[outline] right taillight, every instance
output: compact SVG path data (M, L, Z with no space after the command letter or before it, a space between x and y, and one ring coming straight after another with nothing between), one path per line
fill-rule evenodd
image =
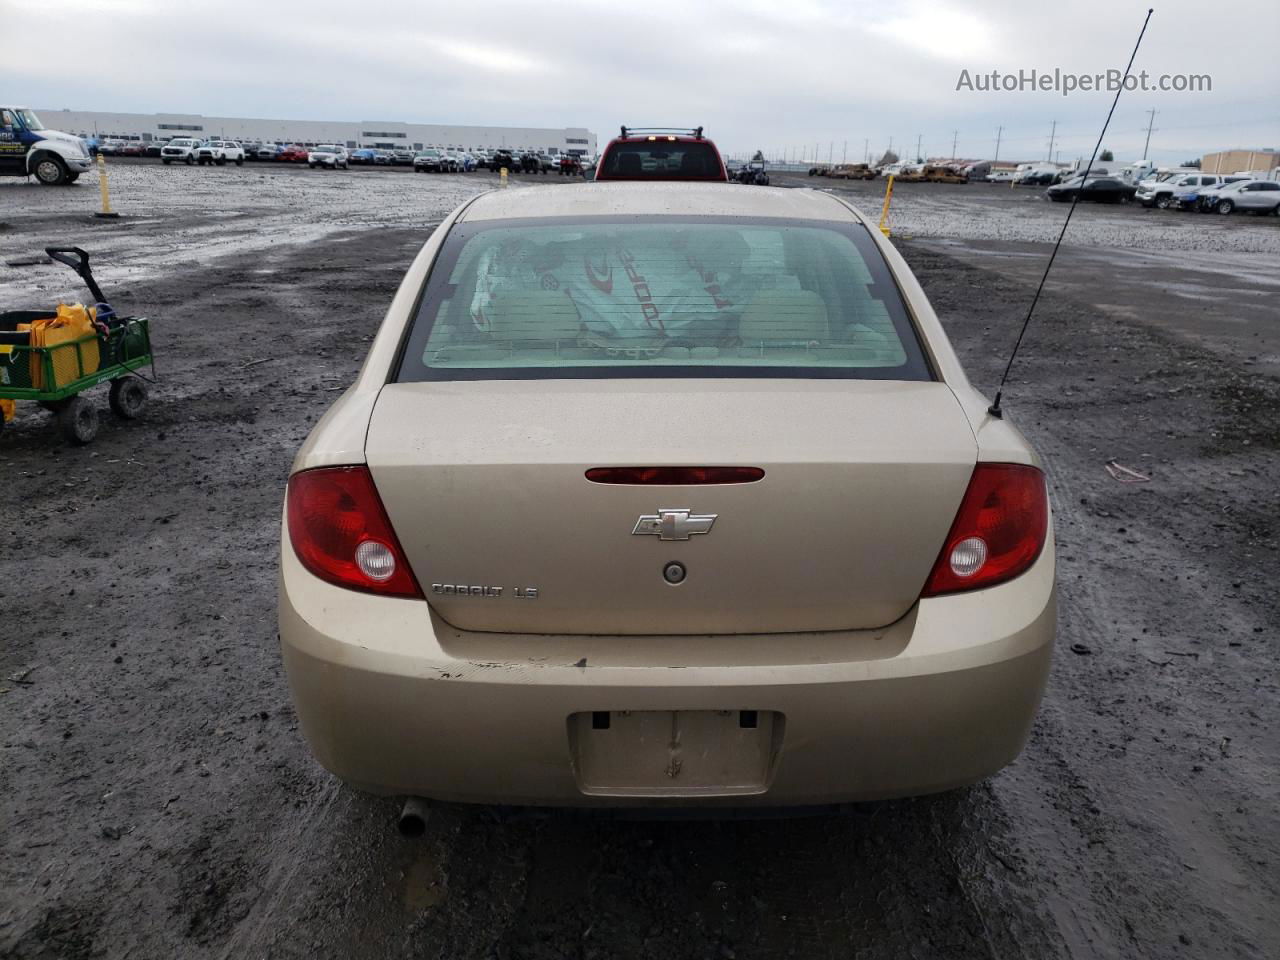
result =
M1048 524L1048 500L1043 474L1035 467L1015 464L979 463L975 468L955 520L922 593L924 597L988 587L1012 579L1029 569L1039 556L1046 540Z

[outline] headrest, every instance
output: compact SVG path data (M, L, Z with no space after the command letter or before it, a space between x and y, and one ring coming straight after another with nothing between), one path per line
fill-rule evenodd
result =
M518 293L500 293L494 296L488 311L491 335L496 339L553 341L577 338L581 325L576 307L571 299L560 291L532 290Z
M640 174L642 171L642 160L638 153L627 152L619 154L616 168L618 173L627 175Z
M743 312L739 328L739 335L744 342L767 341L813 341L826 342L830 336L827 310L824 301L814 292L802 290L766 290L758 292Z

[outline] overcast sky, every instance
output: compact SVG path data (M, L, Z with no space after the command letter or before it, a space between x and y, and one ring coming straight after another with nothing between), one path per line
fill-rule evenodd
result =
M679 0L663 3L598 0L307 0L224 0L202 5L179 0L0 0L0 24L7 54L0 62L0 98L34 107L258 117L534 126L586 126L605 139L620 125L703 124L725 151L767 150L861 160L866 147L877 157L890 142L912 154L919 134L924 155L950 155L954 135L959 156L991 157L1002 125L1001 159L1045 158L1052 120L1063 160L1089 151L1111 101L1108 93L976 92L955 89L962 74L1058 69L1081 74L1124 68L1148 5L1120 0L1107 4L1029 3L1024 0L875 0ZM1157 109L1150 156L1173 162L1225 147L1280 147L1280 2L1260 0L1216 14L1201 0L1159 3L1134 68L1160 74L1209 74L1211 93L1124 93L1104 145L1123 160L1141 157L1149 109Z

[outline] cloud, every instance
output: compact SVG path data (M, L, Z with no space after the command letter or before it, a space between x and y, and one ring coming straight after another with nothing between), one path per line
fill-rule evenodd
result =
M871 32L933 57L950 61L963 62L990 55L996 49L996 31L990 22L972 13L930 4L913 6L907 14L874 24L870 28Z
M606 138L619 124L701 123L728 150L832 154L874 152L923 137L925 152L950 151L953 130L959 130L959 152L976 157L993 151L997 127L1003 127L1001 156L1043 155L1052 121L1059 122L1054 146L1072 155L1090 147L1111 99L1104 94L957 93L958 73L1034 68L1094 72L1124 65L1147 7L1127 0L1087 13L1019 0L852 0L689 0L671 9L611 0L559 0L551 4L490 0L481 5L414 0L271 0L224 0L209 6L161 0L5 0L4 29L10 51L44 50L88 68L39 72L19 57L0 63L0 83L8 96L41 107L311 119L372 119L524 126L587 126ZM1270 43L1205 44L1203 32L1185 26L1204 17L1196 0L1170 0L1156 11L1136 67L1158 72L1213 74L1212 94L1124 94L1107 142L1118 154L1141 153L1147 110L1159 110L1151 148L1157 157L1230 145L1280 145L1273 97L1280 74ZM1280 36L1280 4L1261 4L1248 13L1252 37Z

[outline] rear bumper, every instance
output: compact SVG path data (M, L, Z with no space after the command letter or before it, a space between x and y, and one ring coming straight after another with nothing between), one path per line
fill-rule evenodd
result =
M378 598L329 586L302 569L286 539L283 546L279 616L284 660L303 733L320 763L350 784L369 791L466 802L569 806L698 805L793 806L879 799L939 791L983 779L1015 759L1025 742L1046 681L1056 621L1052 539L1032 571L1014 581L987 590L921 601L901 621L878 631L726 637L545 637L459 632L433 615L425 602ZM784 718L766 785L751 795L596 796L583 793L569 729L572 714L625 711L772 711Z

